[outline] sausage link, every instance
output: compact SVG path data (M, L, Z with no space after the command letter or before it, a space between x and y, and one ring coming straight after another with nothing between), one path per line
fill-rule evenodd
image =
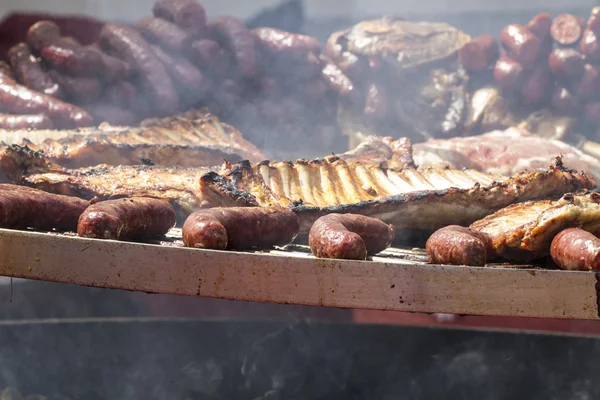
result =
M83 46L69 38L59 38L48 45L42 48L40 54L43 60L49 65L68 74L93 76L103 71L103 61L101 56L96 52L88 48Z
M52 229L63 230L76 230L77 222L79 217L89 205L88 201L75 197L53 194L27 187L8 184L0 184L0 227L5 228L19 229L32 228L48 230Z
M551 100L553 108L558 111L564 113L568 115L576 115L580 111L581 105L581 100L574 94L572 90L558 84L555 85Z
M96 52L101 56L103 67L103 79L108 82L113 82L128 78L132 75L132 68L130 64L114 56L107 54L96 44L86 46L91 50Z
M309 246L313 254L319 258L329 258L363 260L370 254L377 254L390 246L394 238L395 231L393 225L389 225L378 219L355 214L328 214L316 220L309 231Z
M493 72L493 76L495 81L501 88L511 90L517 88L521 82L524 76L524 69L519 63L505 54L502 54L496 63Z
M103 96L103 100L107 103L122 108L129 108L135 99L137 94L137 90L135 86L131 83L127 81L118 81L105 88Z
M510 57L526 67L532 66L539 57L541 49L541 42L539 38L532 33L524 26L516 24L510 24L503 29L500 35L500 41L502 45L506 50Z
M549 88L550 80L550 73L546 66L542 65L538 65L526 74L519 88L519 94L524 105L531 107L539 105L546 97Z
M60 39L60 28L55 22L43 20L44 21L38 21L29 28L27 34L27 43L33 52L40 54L43 48Z
M552 23L552 19L549 13L542 13L535 16L527 25L528 30L538 37L542 41L550 35L550 31Z
M499 55L499 49L496 40L490 35L483 35L469 41L459 50L458 57L461 64L467 71L474 72L482 71L486 69L496 61Z
M600 33L600 7L593 7L590 13L590 16L587 22L587 29L590 30L595 33Z
M555 48L550 54L548 61L548 65L554 76L560 79L570 79L579 77L584 71L584 61L580 52L572 48Z
M588 61L596 63L600 62L600 41L598 41L596 33L590 29L586 29L583 34L581 40L579 44L579 48L581 52L585 57Z
M231 67L231 56L216 42L209 39L203 39L198 41L193 42L191 46L191 57L196 64L201 68L203 72L207 72L214 76L223 77L227 75Z
M574 92L578 95L581 99L586 100L594 98L598 98L600 95L600 74L597 68L590 64L584 64L584 71L580 78L576 83Z
M191 36L199 39L205 35L207 30L206 23L206 13L204 7L195 0L157 0L154 4L152 11L154 16L158 18L162 18L173 22L178 26L183 29Z
M228 16L221 16L208 23L208 26L212 37L221 44L233 54L239 70L244 77L249 78L256 74L257 70L257 63L254 37L246 27L243 22L234 17Z
M0 114L0 129L14 130L25 129L35 130L38 129L53 129L53 122L49 117L43 114L25 115Z
M322 75L325 81L329 83L330 87L338 94L340 99L348 101L353 104L357 103L361 95L356 91L352 82L341 70L338 66L330 62L328 62L322 70Z
M41 65L32 54L26 43L19 43L11 48L8 53L8 59L19 82L31 89L53 97L61 98L65 96L59 85L43 70Z
M120 57L131 65L142 74L140 76L143 81L144 85L150 92L155 104L155 110L158 116L170 115L176 112L179 107L179 100L172 81L165 68L149 46L144 40L139 33L129 27L113 24L105 24L101 31L100 38L103 46L114 49Z
M322 48L316 38L310 36L283 31L272 27L262 27L251 30L258 39L260 48L267 54L271 56L282 55L293 58L302 57L307 53L311 53L320 54Z
M93 117L97 125L105 122L115 126L132 126L139 122L139 118L132 112L111 103L101 103L89 104L85 106L86 111Z
M255 248L266 248L278 245L284 245L292 242L299 232L299 222L295 213L288 209L280 207L233 207L231 208L216 208L201 210L190 215L186 220L182 228L184 245L190 247L223 250L235 249L240 250Z
M185 58L169 54L157 45L150 45L158 59L162 62L174 83L176 84L179 90L183 95L185 102L191 105L195 104L203 98L208 90L208 85L205 81L204 77L200 71L190 61Z
M493 258L494 253L491 239L487 234L473 232L464 227L453 225L439 229L430 236L426 243L426 250L430 263L439 264L476 266L482 266L486 264L488 260Z
M55 124L55 128L66 128L90 126L93 122L92 117L82 109L71 104L56 99L52 97L32 90L5 76L0 76L0 111L4 111L14 114L33 114L42 113L48 115Z
M551 244L550 252L553 260L560 268L565 270L584 271L596 270L600 269L600 239L588 232L578 228L569 228L562 231L555 236Z
M136 25L136 27L141 34L143 38L149 42L157 44L170 52L180 53L184 51L189 44L190 39L187 33L176 25L164 19L151 17L147 17L140 20Z
M584 27L584 23L581 18L573 15L564 13L555 17L551 24L550 33L554 40L559 44L563 46L570 46L576 44L581 37Z
M103 201L92 205L82 213L78 221L77 230L79 237L119 240L134 240L164 236L176 223L176 215L174 209L167 201L160 199L136 197L122 199Z
M5 76L12 79L15 79L13 71L10 65L3 61L0 61L0 76Z
M103 84L99 79L91 77L75 76L71 76L56 70L50 70L48 73L53 80L59 84L69 98L79 104L87 104L95 102L101 97L103 89Z

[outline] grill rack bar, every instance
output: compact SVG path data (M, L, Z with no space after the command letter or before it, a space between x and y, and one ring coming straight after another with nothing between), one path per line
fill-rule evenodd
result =
M585 319L599 319L596 273L536 269L531 266L497 265L474 267L428 265L423 250L392 248L368 261L316 259L305 246L294 245L268 252L230 252L182 248L180 230L173 229L165 240L152 243L137 243L87 239L62 234L0 229L0 275L4 276L126 290L240 300L348 308L455 314Z

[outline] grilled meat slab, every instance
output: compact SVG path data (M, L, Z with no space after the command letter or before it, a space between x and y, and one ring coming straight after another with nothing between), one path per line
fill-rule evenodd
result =
M15 144L28 147L37 151L44 151L49 160L68 168L88 167L102 163L110 165L133 165L142 164L142 160L159 165L176 165L193 167L219 165L225 160L236 162L246 159L256 162L266 158L255 146L243 138L235 128L219 121L217 117L207 113L196 111L173 117L143 121L141 127L118 127L103 125L96 129L82 129L74 131L60 131L50 130L5 132L0 138L7 145Z
M464 168L476 169L483 172L511 175L525 169L545 168L554 157L561 155L564 163L572 168L583 171L596 179L600 179L600 163L597 159L566 143L558 140L552 140L533 135L522 128L510 128L503 131L495 131L476 136L433 140L414 145L414 162L421 167L427 167L442 168L446 166L459 169Z
M488 234L493 239L493 247L498 255L507 259L520 260L529 260L549 255L552 240L556 234L569 227L577 227L595 234L600 234L600 194L595 192L576 195L568 193L558 200L552 200L530 201L508 206L470 225L471 230Z
M594 183L583 174L565 169L560 162L544 171L523 172L510 178L502 175L486 174L473 170L433 169L387 169L377 165L345 161L335 156L310 161L299 160L294 163L265 161L255 164L245 161L235 164L226 163L220 169L147 166L124 166L112 167L105 165L80 169L67 169L47 161L42 154L13 146L0 159L2 170L13 181L56 193L76 195L86 198L98 197L102 199L133 196L153 197L167 199L178 209L180 218L199 208L217 207L281 205L292 209L300 216L302 233L307 233L314 221L320 216L331 213L352 213L375 217L394 225L399 230L420 230L428 232L449 224L466 225L515 202L561 196L565 193L594 187Z

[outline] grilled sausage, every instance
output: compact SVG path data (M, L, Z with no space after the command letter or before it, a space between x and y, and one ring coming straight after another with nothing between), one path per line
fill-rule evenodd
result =
M94 76L103 71L104 67L103 61L101 55L89 48L81 45L72 39L67 37L57 39L41 49L40 54L42 58L46 63L54 68L69 74L80 75Z
M309 246L313 254L319 258L329 258L363 260L370 254L377 254L390 246L394 238L395 231L393 226L387 224L380 220L356 214L328 214L316 220L311 228L309 234Z
M542 13L535 16L526 26L529 31L538 37L542 41L550 35L550 31L552 23L552 19L549 13Z
M79 104L89 104L99 99L102 94L103 86L102 82L98 79L93 77L71 76L56 70L50 70L48 73L53 80L59 84L70 100L72 100Z
M486 234L473 232L464 227L453 225L439 229L430 236L426 243L426 250L430 263L439 264L458 265L481 266L485 265L490 257L491 260L493 254L492 241Z
M576 44L578 40L579 40L584 29L584 21L579 17L567 13L561 14L554 18L551 25L550 32L551 35L556 42L563 46L568 46Z
M600 33L600 7L593 7L590 13L590 16L587 22L587 29L591 30L591 31L596 33Z
M107 103L122 108L129 108L132 104L136 97L137 93L135 86L131 83L127 81L118 81L104 89L103 100Z
M510 56L512 58L521 64L526 67L532 66L539 57L541 48L541 42L539 38L532 33L524 26L516 24L510 24L503 29L500 35L500 41L502 45L506 50Z
M176 224L176 214L172 207L167 201L159 199L138 197L103 201L90 206L79 218L77 228L78 235L82 237L118 240L135 240L147 238L159 237L167 233Z
M357 103L361 95L356 91L352 82L341 70L338 66L330 62L328 62L322 70L322 75L325 81L329 83L329 86L338 94L340 99L349 101L351 103Z
M232 59L225 49L220 46L217 42L209 39L203 39L192 43L190 53L191 57L196 64L201 68L203 72L207 72L213 76L222 77L227 75L231 67Z
M205 10L201 4L194 0L157 0L154 5L152 10L155 17L162 18L174 22L178 26L183 29L191 36L198 38L204 37L206 30L206 14Z
M261 49L270 56L277 55L281 55L293 58L301 58L307 53L319 54L321 51L321 47L317 39L311 36L293 33L284 31L270 27L260 27L252 30L252 32L258 39L259 45Z
M0 114L0 129L16 130L21 129L29 129L33 130L38 129L53 129L53 122L49 117L43 114L25 115Z
M0 76L0 111L4 111L13 114L27 114L42 113L48 115L54 123L56 128L82 127L91 125L93 121L92 117L82 109L73 105L34 91L5 76Z
M493 72L494 79L501 88L509 90L516 89L521 82L524 76L524 69L519 63L511 58L506 54L502 54L496 63Z
M545 65L538 65L526 74L520 86L519 91L523 104L530 107L538 105L545 99L549 88L550 80L550 73Z
M155 104L154 107L158 117L175 113L179 107L179 99L171 79L163 65L151 49L138 32L128 27L115 24L106 24L102 29L100 35L101 44L114 50L124 60L140 73L143 85L150 93Z
M184 245L188 247L222 250L237 249L266 248L278 245L284 245L290 243L295 238L299 231L299 222L295 213L288 209L279 207L234 207L230 208L216 208L201 210L190 215L186 220L182 228Z
M85 106L85 109L94 119L97 125L106 122L114 126L134 126L140 119L132 112L111 103L101 103L89 104Z
M575 86L575 93L582 99L587 100L593 98L597 98L600 94L600 74L596 67L590 64L584 64L584 70L579 80Z
M41 65L31 53L30 48L24 43L19 43L11 48L8 53L8 58L14 72L19 82L31 89L53 97L62 98L63 93L59 85L43 70Z
M116 57L109 55L102 51L96 43L91 45L87 46L90 50L97 52L100 56L102 60L103 68L103 72L102 77L105 81L109 82L113 82L128 78L132 75L132 69L131 65L124 61Z
M212 38L230 51L234 56L239 70L244 77L249 78L256 74L257 70L257 63L254 38L243 22L234 17L228 16L223 16L212 20L208 25Z
M550 250L551 256L554 261L561 269L570 270L583 271L596 270L600 269L600 239L588 232L578 228L570 228L562 231L555 236L551 244Z
M75 197L53 194L36 189L8 184L0 184L0 228L23 229L27 227L48 230L52 229L65 230L76 230L77 222L79 217L89 205L88 201Z
M553 108L558 111L569 115L573 115L577 114L580 110L581 104L581 100L574 94L572 90L558 84L555 85L551 100Z
M3 61L0 61L0 76L5 76L9 78L14 79L15 77L10 65Z
M576 50L572 48L555 48L550 54L548 60L548 64L554 76L560 79L569 79L578 77L584 72L584 63L582 55Z
M593 31L589 29L586 29L583 34L581 40L579 44L579 48L581 52L589 62L600 62L600 42L597 38L597 34Z
M35 23L28 29L27 36L27 43L32 50L38 54L40 53L42 49L60 38L60 28L55 22L43 20Z
M164 19L151 17L147 17L140 20L136 25L136 27L143 37L149 42L157 44L170 52L179 53L183 52L189 43L190 39L186 32L184 31L176 25Z
M499 55L499 49L496 40L490 35L482 35L468 42L459 50L458 57L461 64L467 71L476 72L482 71L486 69L496 61Z

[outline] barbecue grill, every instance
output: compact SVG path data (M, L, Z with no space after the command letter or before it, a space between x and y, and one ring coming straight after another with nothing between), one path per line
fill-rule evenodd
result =
M0 310L0 387L17 388L24 396L39 393L50 399L215 399L234 398L263 399L396 399L464 398L473 399L535 398L583 399L600 397L594 374L600 334L600 273L557 270L544 260L525 264L501 262L479 267L431 265L423 249L394 246L364 261L317 259L303 242L263 251L222 251L184 248L181 229L172 228L163 239L132 242L80 238L74 233L0 229L0 296L5 308ZM526 22L537 12L507 13L491 20L489 10L467 15L410 15L410 19L447 21L474 35L499 31L507 23ZM312 5L303 29L325 41L329 33L371 16L317 19ZM589 13L588 5L578 11L561 6L561 11L582 15ZM268 24L273 12L248 20ZM295 30L299 24L293 20L281 29ZM5 389L0 400L13 397Z

